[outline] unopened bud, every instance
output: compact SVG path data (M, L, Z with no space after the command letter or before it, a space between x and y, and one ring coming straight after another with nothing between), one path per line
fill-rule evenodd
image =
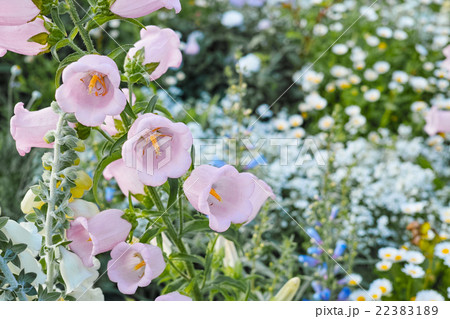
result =
M280 290L272 300L275 301L292 301L300 286L300 278L296 277L295 277L291 279L280 289Z

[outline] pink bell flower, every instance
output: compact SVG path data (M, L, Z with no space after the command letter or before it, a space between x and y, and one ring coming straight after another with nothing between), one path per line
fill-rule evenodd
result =
M129 193L134 194L145 194L144 189L144 184L139 180L138 173L135 169L126 166L122 158L113 162L107 166L103 172L105 179L109 180L114 177L118 185L123 194L128 197Z
M188 127L183 123L175 123L164 117L158 115L147 113L149 114L140 115L131 127L128 133L128 139L124 144L122 150L122 155L125 165L136 170L140 181L144 184L155 187L164 184L168 178L178 178L184 175L191 165L190 149L192 145L193 141L192 135Z
M108 276L111 281L117 283L119 291L125 294L134 294L138 287L145 287L149 285L153 279L159 276L164 270L166 265L160 248L152 245L140 243L130 244L123 242L116 245L111 252L111 259L108 263Z
M22 25L12 26L4 26L0 25L0 57L4 56L8 50L19 54L33 56L31 55L36 55L46 50L48 46L33 42L27 41L34 36L43 33L49 33L44 26L44 20L39 18L38 18L33 21Z
M14 111L14 115L11 119L10 124L10 132L13 138L16 142L16 148L20 155L23 156L27 153L29 153L32 147L47 148L52 148L53 144L47 143L44 139L45 135L51 130L55 130L58 122L59 116L49 107L36 111L29 111L25 109L23 103L20 102L15 105Z
M113 60L106 56L94 55L86 55L68 66L62 73L63 84L56 91L56 100L63 111L70 113L74 113L78 121L85 126L98 126L103 123L107 115L113 116L118 115L124 110L126 103L126 98L124 93L119 89L120 81L120 75L118 67Z
M155 299L155 301L192 301L192 298L186 296L181 294L178 292L173 292L163 295L160 296Z
M22 25L32 20L41 12L37 7L32 0L0 0L0 26L13 26Z
M196 210L208 216L210 228L218 232L226 231L230 227L231 223L238 224L242 224L251 221L256 215L264 202L269 196L273 197L273 193L265 183L257 179L253 174L247 173L240 173L233 167L229 165L225 165L219 168L208 165L201 165L194 170L184 183L183 187L186 197Z
M160 9L164 7L167 9L175 9L176 13L179 13L181 10L181 5L179 0L135 0L131 1L127 0L116 0L112 5L110 9L113 13L123 17L130 18L137 18L145 16Z
M433 106L428 112L426 119L426 124L424 128L427 134L431 135L435 135L438 133L446 133L450 132L450 111L446 110L440 110L437 106Z
M110 209L102 212L91 218L79 217L70 223L70 227L66 233L67 239L71 241L69 248L80 257L86 267L93 267L93 257L98 254L111 250L115 246L126 239L131 229L131 224L120 217L125 213L116 209Z
M177 68L181 65L182 59L182 55L180 49L180 39L174 31L168 28L162 29L155 26L148 26L140 31L141 39L135 43L134 47L129 50L128 54L128 58L133 58L137 51L145 47L145 56L143 64L146 65L146 64L159 62L158 67L151 73L150 78L152 81L157 79L167 72L169 67L173 67Z

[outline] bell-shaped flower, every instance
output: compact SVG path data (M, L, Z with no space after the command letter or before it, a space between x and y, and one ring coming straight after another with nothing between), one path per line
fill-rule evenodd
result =
M192 298L189 297L181 294L180 293L175 291L164 295L162 295L156 298L155 301L192 301Z
M260 179L259 179L254 175L250 173L242 173L243 175L248 174L253 180L255 184L255 188L250 198L251 203L253 208L252 213L248 219L247 223L251 222L256 216L265 202L269 197L275 200L275 195L271 187L266 183Z
M103 174L105 179L109 180L113 178L115 179L120 189L125 196L128 197L129 193L134 194L145 194L144 189L144 185L139 179L137 170L129 167L125 165L125 164L122 158L111 163L104 169Z
M52 148L53 144L47 143L44 139L45 135L51 130L55 130L59 117L50 107L45 108L38 111L29 111L24 108L24 104L21 102L15 105L14 111L14 115L11 119L10 124L10 131L13 138L16 142L16 148L20 155L23 156L27 153L29 153L32 147L47 148Z
M9 51L24 55L37 55L47 49L47 45L28 41L31 38L40 34L49 33L44 26L44 20L39 18L38 18L33 21L25 24L20 25L8 26L0 25L0 57L4 56L8 50Z
M12 263L8 263L8 266L13 274L19 275L22 270L26 273L36 273L36 278L30 284L35 285L44 284L46 280L46 276L43 271L41 265L29 249L26 249L17 255L20 261L20 268Z
M44 205L44 202L39 199L32 191L33 190L29 189L21 202L20 206L23 213L26 214L34 213L34 208L39 209Z
M25 24L30 21L37 16L40 12L39 8L35 4L33 0L0 0L0 26L14 26L21 25Z
M173 67L177 68L181 65L182 59L182 55L180 49L180 40L177 34L169 28L161 29L155 26L146 26L146 29L142 29L140 32L141 40L135 43L134 47L130 49L127 55L127 58L132 59L140 49L144 49L144 57L143 66L152 63L160 63L157 67L150 75L150 80L155 80L157 79L167 72L168 68Z
M166 265L160 248L152 245L139 243L131 244L123 242L115 246L111 252L112 259L108 262L108 277L112 282L116 282L120 291L125 294L134 294L138 287L144 287L149 285L153 279L159 276L164 270Z
M75 219L79 217L84 217L88 219L93 217L99 213L99 209L97 205L91 202L89 202L85 200L80 199L76 199L74 200L68 204L68 207L72 210L73 214L71 217Z
M84 283L92 283L98 278L99 274L97 270L100 265L98 259L93 266L89 268L85 266L79 256L75 254L60 246L61 261L59 267L60 265L60 272L65 284L66 288L66 293L70 293L81 286Z
M12 220L8 220L7 224L2 228L2 232L11 240L13 244L26 244L31 253L35 256L37 255L41 248L42 242L42 236L38 232L37 228L34 224L30 222L26 222L18 223Z
M176 13L179 13L181 10L181 5L179 0L135 0L131 1L127 0L116 0L112 5L110 9L113 13L122 17L131 18L137 18L145 16L162 8L171 9L175 9Z
M70 249L80 257L86 267L93 267L93 256L110 250L116 245L126 239L131 229L131 224L127 221L121 218L123 212L116 209L110 209L102 212L89 219L83 217L79 217L72 221L70 227L66 233L67 239L72 241L69 245Z
M126 103L126 99L125 95L119 87L120 83L120 75L118 67L112 59L106 56L94 55L86 55L68 66L62 73L63 84L56 91L56 100L63 111L70 113L74 113L78 121L85 126L98 126L103 123L107 115L113 116L118 115L124 110Z
M440 110L438 106L433 106L428 112L426 116L426 124L424 128L425 132L430 135L435 135L438 133L446 133L450 132L450 111L446 110Z
M137 170L139 179L143 184L151 186L159 186L165 183L168 178L178 178L185 174L191 165L190 149L192 145L193 141L192 135L188 127L183 123L175 123L164 117L150 113L148 114L140 115L131 127L128 133L128 139L124 144L122 150L122 157L126 166Z
M185 182L183 186L184 192L189 201L196 210L208 216L211 229L220 232L226 231L230 226L231 223L240 224L247 222L253 214L253 205L251 199L253 193L257 186L251 174L245 173L240 173L232 166L226 165L219 168L208 165L201 165L194 170Z
M75 187L71 188L72 199L75 198L81 198L84 194L85 192L90 190L92 188L93 184L92 178L84 171L80 170L76 172Z

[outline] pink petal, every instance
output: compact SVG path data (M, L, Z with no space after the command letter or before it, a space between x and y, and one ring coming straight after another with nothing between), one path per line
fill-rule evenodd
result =
M164 7L168 9L175 9L176 13L179 13L181 10L181 5L179 0L135 0L131 1L127 0L116 0L110 9L114 13L120 16L128 18L137 18L142 17L160 9Z
M0 26L14 26L21 25L25 24L30 21L38 15L40 11L33 2L32 0L0 0Z
M32 37L40 33L48 33L44 26L44 20L39 18L33 21L22 25L14 26L0 26L0 47L2 52L6 50L10 51L24 55L36 55L40 53L46 49L46 45L42 45L34 42L27 41Z

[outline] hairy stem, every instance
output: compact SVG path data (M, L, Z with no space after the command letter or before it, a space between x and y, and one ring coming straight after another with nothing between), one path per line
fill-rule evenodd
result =
M81 36L82 39L89 53L93 53L95 49L92 41L89 35L89 34L82 24L73 0L66 0L66 2L69 8L69 13L71 18L73 22L77 27Z
M61 146L59 140L64 121L64 115L60 115L57 125L55 137L53 160L52 169L50 179L48 206L44 228L45 240L45 257L47 269L47 277L46 284L49 292L53 292L54 282L54 267L53 262L54 254L52 234L53 230L53 220L56 203L56 197L58 173L60 169L60 165L59 160L61 156Z
M6 280L9 284L12 290L16 290L19 286L17 281L12 273L3 257L0 254L0 270L3 274ZM18 297L20 301L26 301L28 300L26 294L20 289L14 292L16 292Z

